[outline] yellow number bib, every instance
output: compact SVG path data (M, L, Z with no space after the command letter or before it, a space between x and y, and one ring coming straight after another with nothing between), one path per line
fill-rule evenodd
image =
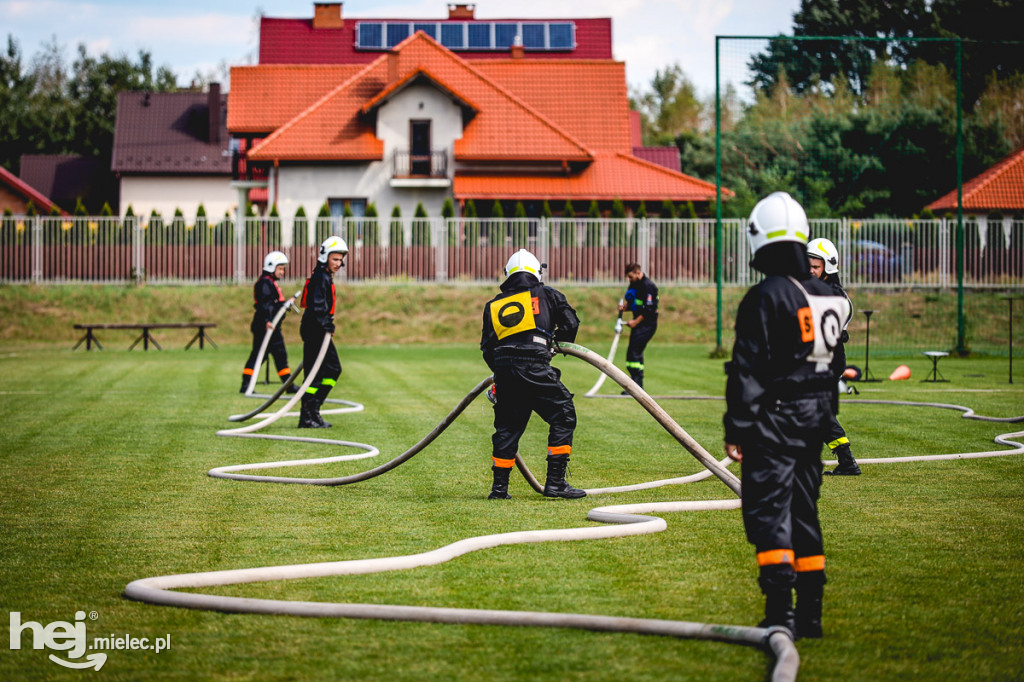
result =
M491 302L490 307L490 314L493 327L499 340L516 333L537 329L530 293L528 290Z

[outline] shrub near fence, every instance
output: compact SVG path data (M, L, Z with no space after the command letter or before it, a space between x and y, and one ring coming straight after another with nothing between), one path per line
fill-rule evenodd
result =
M182 218L45 217L5 216L0 220L0 282L100 282L211 283L248 281L258 276L266 252L277 249L288 254L294 276L304 276L315 264L315 246L330 233L345 237L351 251L342 278L353 280L492 282L499 277L509 254L519 248L530 248L548 267L545 276L549 281L595 284L621 284L624 263L638 262L662 285L711 286L715 284L715 221L702 219L488 218L319 217L313 220L249 217L239 245L233 220L187 222ZM825 236L837 244L842 259L840 270L848 287L953 289L957 285L955 222L950 220L836 220L811 220L812 237ZM1024 221L968 221L964 236L964 285L970 288L1018 288L1024 285ZM748 266L750 258L743 220L722 221L722 282L727 286L747 286L760 276Z

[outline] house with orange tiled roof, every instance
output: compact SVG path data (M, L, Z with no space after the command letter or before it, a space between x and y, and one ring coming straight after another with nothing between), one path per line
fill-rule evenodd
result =
M1010 217L1024 215L1024 147L1012 154L963 184L962 191L963 212L965 216L980 217L987 217L993 214ZM925 207L935 213L957 211L957 190L955 189Z
M962 185L962 203L964 220L970 222L965 229L969 243L975 240L983 253L988 243L1003 244L1008 251L1015 242L1019 246L1021 242L1020 222L1024 212L1024 148L1021 148ZM955 189L925 207L934 213L957 213L957 193Z
M460 213L471 199L485 215L494 201L501 201L507 216L520 201L530 216L538 215L545 200L557 215L570 200L579 213L595 200L605 212L618 199L631 211L642 202L654 213L664 200L705 205L715 197L714 185L637 155L623 63L607 58L578 58L571 54L572 42L543 22L479 21L455 5L462 15L440 22L362 20L351 25L361 57L360 63L267 63L232 68L227 125L237 151L236 186L249 193L250 200L276 206L282 216L293 216L299 207L312 216L327 202L335 216L347 209L358 217L371 202L385 216L396 206L408 217L421 202L429 215L438 216L446 199L452 199ZM467 41L473 27L485 24L491 41L484 57L451 46L456 23ZM371 30L383 30L385 38L362 41ZM555 44L558 50L536 49L541 44ZM392 45L390 37L407 36Z

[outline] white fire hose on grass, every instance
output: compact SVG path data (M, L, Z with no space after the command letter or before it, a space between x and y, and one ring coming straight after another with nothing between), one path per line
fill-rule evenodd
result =
M762 647L775 655L773 680L795 680L800 659L788 631L781 628L765 628L593 615L382 605L301 602L221 596L173 591L265 581L373 573L439 564L477 550L514 544L612 538L661 532L668 526L663 519L645 514L688 511L738 509L739 498L721 500L668 502L599 507L589 511L587 519L607 525L592 527L524 531L468 538L425 553L394 557L207 572L146 578L134 581L125 588L125 597L149 603L228 612L294 615L298 616L364 618L466 624L487 624L544 627L565 627L608 632L625 632L722 641ZM434 429L410 449L385 464L359 474L335 478L309 479L263 476L236 473L245 470L286 467L370 457L379 453L375 447L351 442L260 434L254 433L285 416L317 373L331 340L326 334L318 356L301 389L277 412L250 426L219 431L217 435L305 441L364 448L362 453L332 457L218 467L207 472L213 477L252 481L322 485L343 485L365 480L387 472L414 456L440 435L492 381L491 376L478 383ZM586 360L621 384L708 470L697 475L651 483L587 491L592 494L689 482L717 475L738 496L738 479L696 442L636 384L600 356L576 344L562 344L561 352ZM543 490L518 454L516 463L534 489Z
M467 538L427 552L403 556L204 572L137 579L125 588L125 597L147 603L225 612L451 623L573 628L606 632L622 632L720 641L761 647L775 656L771 680L796 680L800 657L787 630L666 620L576 614L347 603L329 603L247 598L174 591L269 581L375 573L441 564L474 551L513 544L600 539L657 533L667 529L666 521L650 514L690 511L739 509L740 499L733 499L616 505L592 508L586 518L608 526L522 531ZM210 470L209 476L254 481L324 485L346 485L378 476L408 460L437 438L493 380L490 376L481 382L426 436L410 449L379 467L351 476L319 479L301 479L237 474L241 470L294 466L370 457L379 453L373 446L343 441L265 435L252 433L284 417L302 393L295 396L278 412L249 427L217 432L225 436L263 437L360 447L366 451L354 455L221 467ZM562 343L561 352L585 360L618 383L706 468L701 474L622 487L587 490L590 495L689 482L715 475L739 496L739 480L724 467L729 460L716 461L645 392L611 362L581 346ZM1016 448L997 452L860 460L865 463L1024 454L1024 445L1008 439L1024 435L1023 431L999 435L995 442ZM974 415L970 408L934 403L912 403L916 405L964 410L967 418L1001 421L1024 421L1024 417L990 418ZM330 335L326 335L317 360L301 390L305 390L317 372L330 343ZM517 453L517 466L536 491L543 489ZM893 401L855 401L888 404L906 404ZM595 394L600 382L587 395Z

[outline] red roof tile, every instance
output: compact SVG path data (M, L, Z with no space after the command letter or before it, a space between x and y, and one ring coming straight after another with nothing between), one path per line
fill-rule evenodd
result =
M276 130L249 153L252 160L366 160L383 158L382 142L375 137L373 112L377 105L416 79L423 76L476 111L454 146L456 161L570 162L570 175L478 173L456 172L453 189L458 198L568 198L642 200L706 201L714 198L714 185L634 156L624 63L607 60L497 59L468 62L424 34L417 34L364 67L258 66L232 70L243 76L232 84L232 130L250 132ZM296 113L287 123L272 124L288 115L289 108ZM305 108L299 110L299 102L288 102L294 91Z
M335 160L382 158L383 144L375 137L372 122L361 115L360 111L364 105L389 87L389 82L402 82L418 71L428 71L433 79L484 112L472 119L454 146L456 158L464 160L518 160L589 161L593 155L579 141L467 63L424 34L417 33L326 95L254 148L248 157L254 160Z
M227 126L234 133L268 133L285 124L336 87L364 69L365 65L293 65L284 66L244 66L232 67Z
M460 200L489 198L500 199L582 199L644 201L712 201L715 197L715 185L622 153L598 156L592 164L580 173L566 176L456 175L453 186L454 195ZM731 197L733 193L723 189L724 194Z
M962 202L964 210L977 211L1018 211L1024 208L1024 147L962 185ZM925 207L933 211L957 210L957 191L954 190Z
M612 61L501 60L492 62L475 62L473 67L502 86L593 151L615 151L630 152L631 146L628 113L629 106L624 63Z
M634 147L632 151L634 156L681 173L681 159L678 147L668 146L661 147Z
M255 146L248 154L248 159L257 160L380 160L383 155L383 142L376 137L374 129L360 114L360 107L386 85L387 66L383 58L372 64L361 68L359 72L340 84ZM287 67L280 67L278 74L287 80Z

